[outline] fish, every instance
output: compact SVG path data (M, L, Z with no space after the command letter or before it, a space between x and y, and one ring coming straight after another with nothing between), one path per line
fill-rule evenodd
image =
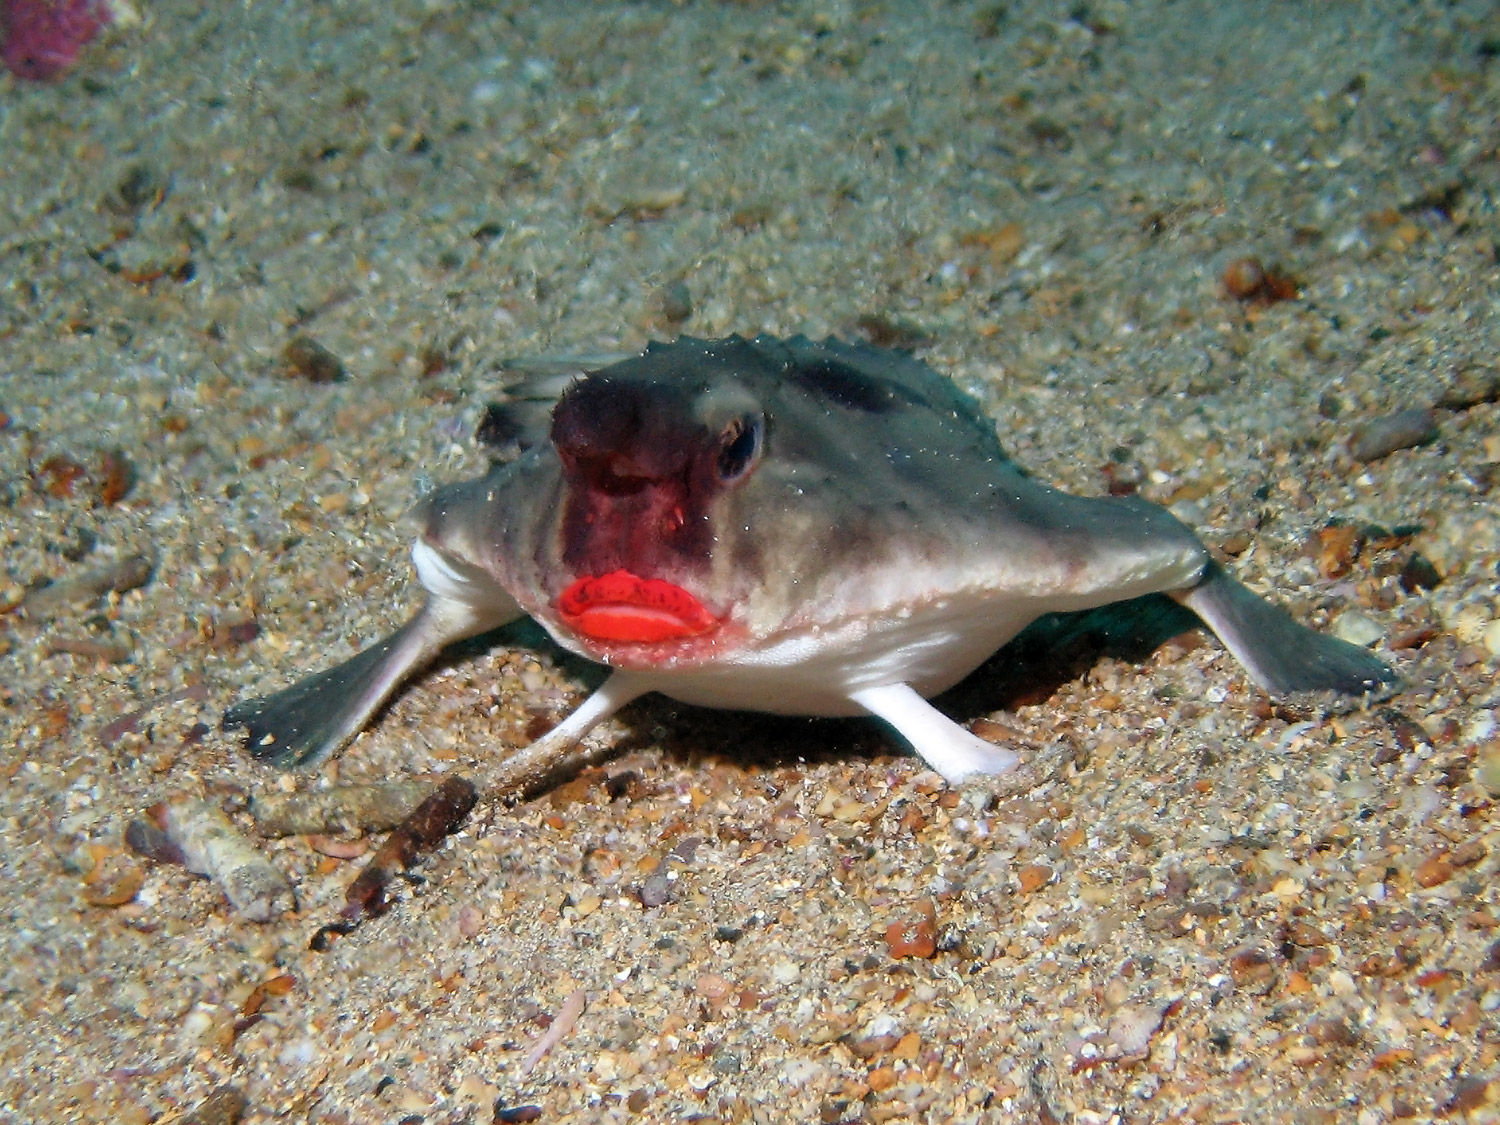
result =
M418 504L412 560L426 599L401 628L341 664L225 712L225 728L245 728L249 753L283 767L316 767L351 741L398 688L452 643L530 616L561 647L609 669L602 684L546 735L513 753L519 767L539 774L562 760L597 724L651 691L691 705L803 716L868 716L884 722L949 784L1014 770L1022 761L1014 749L977 736L929 703L1045 615L1086 610L1162 593L1198 615L1260 688L1276 696L1375 698L1397 690L1397 674L1372 651L1308 628L1236 580L1168 509L1136 496L1077 497L1035 479L1003 452L994 419L952 381L908 353L827 339L761 337L684 338L569 376L546 372L488 411L477 435L493 457L483 477L438 488Z

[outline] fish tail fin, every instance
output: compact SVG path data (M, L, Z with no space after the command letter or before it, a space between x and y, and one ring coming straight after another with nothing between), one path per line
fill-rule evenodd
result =
M1207 624L1258 685L1277 695L1330 691L1349 696L1383 697L1394 691L1399 681L1395 672L1375 655L1361 647L1312 630L1294 621L1285 610L1263 599L1230 576L1221 566L1210 562L1199 584L1187 591L1174 592L1173 597L1192 610Z

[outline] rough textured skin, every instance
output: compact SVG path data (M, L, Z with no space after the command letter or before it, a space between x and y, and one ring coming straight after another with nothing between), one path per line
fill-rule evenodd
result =
M516 757L539 768L628 700L652 690L692 703L812 715L875 714L889 722L949 780L1012 768L1016 756L979 740L935 711L923 699L953 684L1040 615L1169 591L1213 627L1258 683L1272 690L1368 694L1394 682L1391 671L1367 651L1312 633L1214 567L1196 536L1160 507L1136 498L1078 498L1030 479L1008 460L987 417L954 384L905 354L828 341L732 338L658 345L568 383L549 377L556 408L540 409L534 385L487 414L481 433L501 457L485 477L435 491L416 511L422 531L413 553L429 602L401 631L337 668L273 696L231 709L225 724L249 726L253 751L286 764L316 762L353 737L397 684L448 642L530 614L563 646L618 670L561 728Z
M481 479L434 493L423 511L426 541L441 551L483 564L529 613L558 635L555 600L576 578L624 567L683 585L716 611L728 613L736 649L771 643L783 636L973 595L1048 600L1048 609L1078 608L1163 588L1153 578L1167 567L1189 582L1208 557L1194 536L1161 508L1133 499L1081 499L1030 480L1007 459L987 418L951 382L905 354L801 338L677 342L592 374L566 392L554 416L553 441L574 436L578 402L616 426L595 445L619 441L643 483L632 491L602 486L599 469L576 470L547 444ZM707 471L723 427L748 412L765 417L767 452L757 470L735 487L716 486ZM638 652L558 637L568 647L613 665L648 667L723 659L723 638L710 649Z

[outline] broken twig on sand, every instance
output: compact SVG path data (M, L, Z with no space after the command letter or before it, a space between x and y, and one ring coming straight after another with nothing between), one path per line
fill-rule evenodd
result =
M458 828L477 803L477 790L466 778L451 777L441 783L386 840L349 887L339 921L320 927L309 944L314 951L327 950L335 938L349 933L365 918L382 914L389 906L385 890L392 879L409 868L420 854L430 850Z

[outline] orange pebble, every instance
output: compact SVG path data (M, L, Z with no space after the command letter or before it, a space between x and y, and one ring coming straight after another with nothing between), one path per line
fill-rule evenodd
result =
M1266 272L1260 261L1253 257L1235 258L1226 266L1222 276L1222 282L1227 295L1239 300L1247 300L1259 294L1266 283Z

